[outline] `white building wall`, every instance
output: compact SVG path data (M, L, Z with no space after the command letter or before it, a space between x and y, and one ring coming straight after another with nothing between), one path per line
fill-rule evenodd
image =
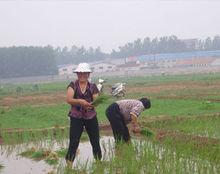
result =
M76 69L76 65L62 65L64 66L60 66L58 69L59 76L60 75L70 75L74 73L72 72Z
M97 64L92 64L91 67L94 73L95 72L111 72L116 70L116 65L112 64L104 63L95 63Z
M218 58L212 62L211 65L214 66L220 66L220 58Z

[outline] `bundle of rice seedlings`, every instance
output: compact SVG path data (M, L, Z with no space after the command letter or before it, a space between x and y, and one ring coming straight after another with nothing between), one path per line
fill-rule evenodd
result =
M150 130L146 128L143 128L143 130L142 128L140 132L143 136L144 135L148 137L150 137L154 135L153 131Z
M20 155L24 157L30 158L36 160L36 161L45 160L49 165L53 165L57 164L59 160L59 156L58 156L57 152L56 152L49 150L45 149L37 150L35 148L31 148L31 149L21 153Z
M103 94L102 94L96 98L92 103L93 106L95 107L107 101L110 97L110 96Z

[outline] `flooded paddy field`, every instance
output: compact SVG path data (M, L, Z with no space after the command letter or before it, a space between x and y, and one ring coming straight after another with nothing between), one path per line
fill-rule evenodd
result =
M152 109L144 111L139 120L139 123L142 130L141 134L131 134L132 138L132 143L128 145L115 146L110 127L105 115L105 111L106 107L117 99L113 98L105 102L97 107L97 116L100 124L101 136L100 143L103 157L101 161L94 161L90 143L86 134L82 136L78 150L77 156L74 162L72 170L66 169L65 156L68 144L69 119L67 115L69 107L65 102L66 84L58 83L39 84L39 91L34 91L28 90L32 85L20 85L23 89L23 93L16 93L17 86L10 85L3 87L0 93L0 173L5 174L33 174L52 174L89 173L99 174L150 173L174 174L178 173L183 174L187 173L204 174L216 174L220 173L220 104L220 74L207 74L203 75L171 76L151 77L121 78L120 81L126 82L127 95L126 98L139 98L143 96L149 97L152 102ZM111 78L107 83L104 92L109 93L109 85L118 79Z

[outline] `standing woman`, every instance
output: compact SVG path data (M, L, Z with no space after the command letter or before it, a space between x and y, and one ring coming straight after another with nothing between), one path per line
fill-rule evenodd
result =
M80 63L74 72L77 74L78 79L75 81L70 83L67 88L67 95L66 102L71 105L71 109L69 113L70 121L69 147L66 156L67 167L72 167L72 164L75 158L81 135L85 127L87 133L89 137L93 152L94 158L100 160L102 156L101 151L99 140L99 132L98 121L96 116L96 112L91 102L97 97L99 92L96 85L88 81L91 71L89 64L85 63Z

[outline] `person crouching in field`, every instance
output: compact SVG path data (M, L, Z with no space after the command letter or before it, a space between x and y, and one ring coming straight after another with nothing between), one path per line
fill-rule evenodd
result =
M140 100L131 99L121 100L111 104L106 110L106 115L111 125L111 126L116 144L119 142L124 142L129 143L130 141L130 136L127 124L131 123L133 133L138 133L140 132L140 128L138 124L138 118L142 111L151 107L151 103L149 99L145 98L141 98Z
M98 121L96 116L96 112L92 104L93 100L97 97L99 92L96 85L88 81L91 71L89 64L85 63L80 63L74 72L77 74L78 79L75 81L70 83L67 88L67 97L66 99L67 103L71 105L71 109L69 113L70 121L69 146L68 151L65 158L66 158L67 166L71 168L73 162L75 158L81 135L85 127L87 133L89 137L92 147L94 158L100 160L102 157L99 139L100 138L99 133Z

